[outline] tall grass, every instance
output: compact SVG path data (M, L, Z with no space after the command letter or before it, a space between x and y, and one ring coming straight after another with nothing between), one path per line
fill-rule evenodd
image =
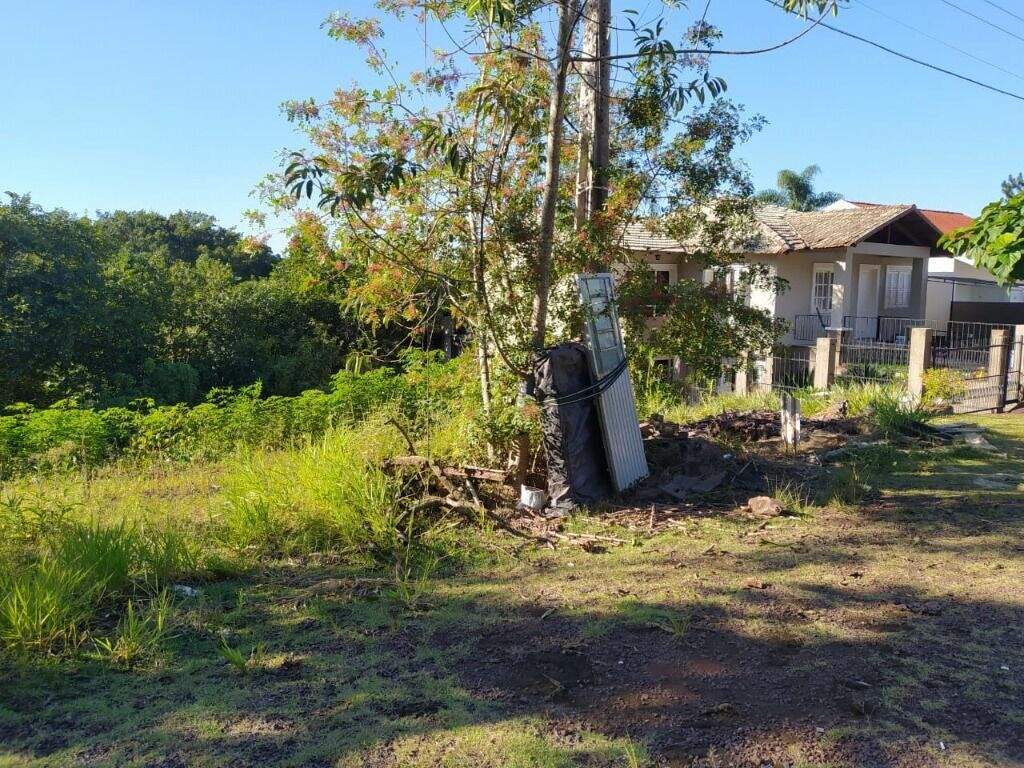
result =
M300 448L278 453L244 452L230 463L224 489L224 510L218 522L220 539L234 550L267 556L284 555L329 550L339 553L348 564L366 567L385 566L389 568L409 559L409 547L426 558L452 556L450 522L437 515L416 514L412 498L406 498L399 479L383 470L380 462L400 449L398 432L376 419L358 427L338 428Z
M11 497L0 500L0 605L0 648L21 656L57 655L76 650L95 628L100 617L117 611L137 596L146 597L173 576L194 576L201 563L200 546L174 531L160 531L122 522L112 525L75 518L75 511L63 502ZM126 648L139 640L139 632L148 626L149 618L129 615L129 623L120 630L120 650L111 647L106 650L122 659L132 654Z

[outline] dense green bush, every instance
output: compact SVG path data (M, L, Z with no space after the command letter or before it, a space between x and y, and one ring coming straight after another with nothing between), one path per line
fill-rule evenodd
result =
M458 420L460 433L448 440L450 452L478 442L508 419L507 409L501 410L488 422L476 418L474 381L465 361L443 362L437 354L416 352L405 355L403 372L383 367L363 373L342 371L333 376L330 391L308 390L295 397L262 397L260 384L238 389L214 389L200 405L155 406L152 400L137 400L131 406L94 410L80 407L73 401L63 401L43 410L24 405L8 409L9 415L0 417L0 478L27 471L59 471L94 466L118 457L159 457L181 461L216 458L239 446L275 447L324 434L330 427L357 423L374 411L387 410L407 423L415 433L445 433L446 421Z

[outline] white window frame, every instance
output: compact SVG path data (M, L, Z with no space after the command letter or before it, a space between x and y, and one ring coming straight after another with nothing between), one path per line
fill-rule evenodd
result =
M663 272L668 274L668 285L673 285L676 281L676 269L675 265L669 264L650 263L649 266L652 272L658 273Z
M831 314L834 304L835 272L836 270L835 265L826 263L815 263L813 267L810 291L810 307L812 312L818 312ZM827 295L827 306L819 306L818 301L818 275L826 273L830 275L829 288Z
M893 265L886 268L885 291L885 298L884 302L887 309L905 309L910 308L912 288L912 273L913 267L909 265ZM894 285L892 278L896 278Z

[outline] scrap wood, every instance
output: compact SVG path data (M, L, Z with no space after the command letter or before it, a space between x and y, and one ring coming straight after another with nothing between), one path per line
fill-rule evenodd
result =
M482 514L492 520L498 527L507 532L518 537L530 537L513 527L493 510L488 509L481 504L479 506L465 502L453 497L425 496L412 505L411 511L415 512L422 511L434 507L447 507L453 511L465 514Z
M626 540L621 538L603 535L571 532L550 531L549 534L554 536L559 539L564 540L596 541L623 544L631 543Z
M436 468L444 477L454 479L475 479L505 484L509 484L509 473L503 470L467 465L459 467L441 465L429 458L417 455L410 455L391 458L389 463L393 466L427 467L432 469Z

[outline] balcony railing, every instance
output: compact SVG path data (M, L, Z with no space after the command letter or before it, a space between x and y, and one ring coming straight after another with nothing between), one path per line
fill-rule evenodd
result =
M818 338L826 335L828 329L831 325L831 314L818 313L795 315L793 325L793 338L799 342L813 342Z
M915 318L884 316L853 316L845 315L842 320L840 327L848 331L854 340L868 340L891 344L906 344L909 338L911 328L929 325L928 321L921 318ZM828 314L816 314L795 315L793 325L793 336L795 341L809 343L827 334L828 329L832 327L832 316Z

